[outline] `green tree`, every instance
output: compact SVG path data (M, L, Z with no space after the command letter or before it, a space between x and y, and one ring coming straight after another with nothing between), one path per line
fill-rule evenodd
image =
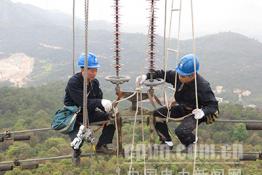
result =
M246 140L248 136L248 132L247 131L244 124L238 124L233 128L232 133L232 138L233 140L242 141Z

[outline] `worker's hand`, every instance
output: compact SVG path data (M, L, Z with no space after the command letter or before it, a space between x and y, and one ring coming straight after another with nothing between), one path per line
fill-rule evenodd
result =
M106 99L102 99L101 102L101 103L104 108L105 112L110 112L112 109L112 102L111 101Z
M202 109L194 109L192 112L193 115L194 113L194 118L197 120L202 119L205 115Z
M139 75L136 79L136 87L138 87L142 85L145 81L147 78L147 76L145 75Z

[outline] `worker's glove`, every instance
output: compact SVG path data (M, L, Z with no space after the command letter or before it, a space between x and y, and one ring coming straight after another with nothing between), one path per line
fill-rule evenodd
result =
M140 86L146 81L147 77L146 75L139 75L136 79L136 87L139 87Z
M110 112L112 109L112 102L111 101L106 99L102 99L101 102L101 103L104 108L105 112Z
M193 115L194 113L194 118L197 120L202 119L205 115L202 109L194 109L192 112Z
M214 113L206 116L206 122L207 124L211 124L216 121L216 120L218 117L218 111L217 111Z

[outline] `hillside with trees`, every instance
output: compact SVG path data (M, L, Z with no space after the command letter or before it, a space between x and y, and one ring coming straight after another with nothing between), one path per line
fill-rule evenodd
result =
M54 83L38 87L20 88L14 88L8 87L0 89L0 127L3 132L5 127L14 130L21 130L33 128L42 128L49 127L54 113L62 105L65 83ZM71 153L70 142L67 136L58 133L54 131L44 131L46 132L30 133L32 140L23 142L17 142L7 141L1 144L0 161L5 161L9 160L66 155ZM244 124L220 123L216 123L211 125L204 124L200 126L199 137L200 143L220 145L229 145L243 143L245 152L258 152L262 150L261 139L262 141L262 132L258 131L247 131ZM7 175L24 174L22 175L41 174L64 174L68 175L72 174L92 174L91 171L95 172L95 174L116 174L116 162L117 160L115 156L105 156L99 155L91 158L84 158L80 167L75 167L71 164L71 160L52 161L48 161L35 170L23 170L16 168L12 171L6 173ZM244 108L239 105L230 104L220 105L220 118L227 119L262 119L262 114L260 109ZM212 171L213 168L222 168L226 169L235 168L241 168L244 174L260 175L261 161L247 162L243 164L236 165L218 164L220 165L204 164L200 166ZM123 141L124 145L131 144L132 136L132 123L125 123L123 129ZM192 164L180 165L157 165L151 164L150 167L158 169L159 171L168 168L174 171L180 171L183 166L189 170L192 168ZM129 159L125 158L120 158L120 167L124 175L127 172ZM137 124L137 128L135 134L135 143L142 143L141 124ZM131 104L127 103L120 111L125 114L134 115L134 113L125 109ZM145 143L149 143L149 128L145 123ZM85 144L82 152L92 152L90 145ZM133 164L136 169L143 171L143 164ZM170 128L176 127L177 123L170 123ZM179 142L174 136L173 140L175 144L179 144ZM155 134L155 143L159 143L157 136ZM109 97L109 94L105 94L105 97ZM171 128L171 132L175 131ZM147 161L152 162L152 160Z

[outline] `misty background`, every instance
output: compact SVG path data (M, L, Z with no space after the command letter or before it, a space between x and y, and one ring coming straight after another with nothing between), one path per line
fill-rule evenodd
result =
M255 38L262 41L262 23L261 19L262 13L261 11L262 7L262 1L254 0L237 0L239 1L231 0L198 0L193 2L196 37L214 33L231 31L243 34L252 38ZM120 12L122 25L121 30L125 32L133 33L137 32L147 34L147 27L148 22L147 18L149 15L148 10L149 6L149 2L145 0L120 0L121 9ZM112 7L114 4L114 0L90 0L90 11L89 16L90 20L99 20L106 21L110 23L113 22L113 16L114 12ZM12 0L13 2L17 2L34 5L41 8L58 12L62 12L68 15L72 15L72 8L73 0ZM181 30L182 38L187 39L191 37L191 27L190 0L182 0L182 5ZM159 35L163 35L165 0L159 0L157 3L157 25L158 27L157 32ZM84 0L76 0L76 16L84 20ZM175 0L174 3L174 7L178 7L179 0ZM168 0L168 6L171 7L171 0Z
M200 73L211 83L213 89L222 102L232 102L254 107L262 105L262 83L261 79L262 71L261 14L262 1L248 0L235 1L215 0L211 1L205 0L193 1L196 42L196 52L200 59L201 65ZM72 73L72 0L0 0L0 86L16 86L20 87L37 86L54 82L66 82ZM131 76L131 81L122 87L130 91L134 90L134 80L137 75L147 72L147 49L148 13L149 2L142 0L121 0L121 47L121 61L122 65L121 74ZM113 44L113 1L97 0L90 0L89 50L97 55L102 66L99 72L98 77L105 92L113 97L114 86L103 79L108 75L114 75ZM190 0L183 0L181 24L181 55L192 52L191 27ZM157 46L156 65L157 69L163 68L163 60L164 0L157 1L157 31L156 42ZM77 17L76 28L76 57L84 51L84 28L83 21L84 1L78 0L76 4L76 13ZM174 69L177 61L174 55L170 54L168 62L168 69ZM176 36L178 15L174 14L174 19L172 31L172 36ZM177 40L172 37L171 46L175 48ZM174 8L178 7L177 0ZM170 0L168 4L170 14Z

